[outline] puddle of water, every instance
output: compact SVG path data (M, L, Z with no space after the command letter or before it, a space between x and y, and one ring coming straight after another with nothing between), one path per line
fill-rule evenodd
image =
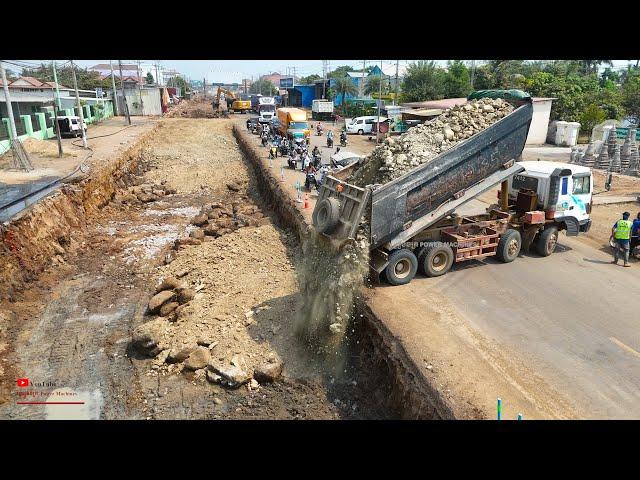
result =
M167 216L172 215L176 216L191 217L196 216L200 211L199 207L190 206L186 207L180 207L169 209L163 210L159 210L149 209L144 211L142 215L145 216Z
M55 390L47 397L46 402L79 402L75 404L47 404L45 407L45 419L50 420L98 420L103 406L103 397L101 392L98 388L91 391L77 391L71 388L60 388Z

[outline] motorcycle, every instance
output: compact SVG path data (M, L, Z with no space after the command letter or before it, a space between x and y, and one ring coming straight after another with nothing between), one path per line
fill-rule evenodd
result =
M635 258L640 260L640 240L636 237L631 237L630 243L630 247L629 258ZM620 248L613 235L611 235L609 240L609 244L612 249Z
M293 158L294 157L289 157L287 161L288 163L288 165L291 169L296 170L297 166L297 159Z
M331 137L327 137L327 148L332 148L333 146L333 138Z
M323 134L323 128L319 125L318 124L316 131L317 136L322 136Z
M341 135L340 140L340 144L342 147L346 147L347 145L347 140L346 135Z
M307 192L311 192L312 188L312 184L319 191L319 187L314 174L310 172L306 174L305 185L305 189Z

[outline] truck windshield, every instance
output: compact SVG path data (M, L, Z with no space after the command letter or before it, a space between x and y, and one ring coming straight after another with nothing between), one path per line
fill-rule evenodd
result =
M260 112L274 112L275 110L275 106L273 105L261 105L260 108Z
M291 122L289 128L294 129L309 129L309 125L308 122Z

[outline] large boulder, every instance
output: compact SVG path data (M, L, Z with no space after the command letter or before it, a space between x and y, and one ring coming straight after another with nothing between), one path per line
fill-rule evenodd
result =
M273 382L277 380L281 375L283 370L283 362L274 359L273 363L265 363L256 368L253 376L258 382L263 383Z
M191 353L184 363L184 368L188 370L197 370L205 368L209 362L211 357L209 349L203 346L199 346Z
M156 289L156 294L166 290L171 290L184 288L183 283L174 277L171 276L164 279Z
M175 298L175 293L170 290L165 290L158 293L151 298L148 305L148 309L149 313L154 314L158 312L162 306L164 304Z

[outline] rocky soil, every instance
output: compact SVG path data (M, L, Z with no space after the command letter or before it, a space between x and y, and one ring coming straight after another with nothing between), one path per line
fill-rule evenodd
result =
M484 98L448 109L435 119L412 128L400 137L390 137L381 145L375 148L358 169L354 171L347 181L359 186L378 183L384 184L407 173L420 165L428 163L441 153L448 150L460 142L488 127L513 111L513 106L504 100Z

